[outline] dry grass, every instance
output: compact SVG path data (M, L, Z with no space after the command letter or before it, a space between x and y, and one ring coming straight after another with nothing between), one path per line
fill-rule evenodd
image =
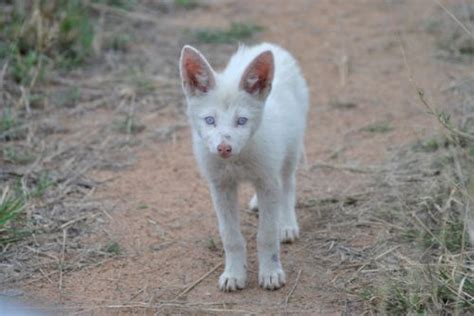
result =
M376 185L383 188L383 192L375 195L368 201L367 209L361 214L366 222L385 227L385 232L378 241L384 244L384 249L394 249L390 252L376 253L359 269L354 277L357 285L352 290L366 300L378 312L411 313L432 313L465 311L473 307L474 284L472 282L472 271L468 265L474 254L469 244L465 220L470 211L470 199L465 188L469 180L461 170L471 170L474 162L462 159L459 155L462 150L457 145L449 143L435 151L420 150L417 146L405 149L392 160L393 173L387 173L380 178Z
M428 100L410 73L410 81L419 97L420 102L444 129L444 136L413 145L399 151L385 169L391 170L380 175L375 185L379 190L359 208L359 222L385 227L378 237L377 245L367 251L373 255L368 256L353 275L341 283L352 294L356 294L368 303L367 311L384 314L465 314L474 309L474 275L472 266L474 258L474 245L468 242L473 239L474 231L471 226L474 210L473 205L474 157L471 153L474 146L473 120L474 108L472 85L466 81L452 87L462 98L452 115L439 110ZM456 21L455 25L442 31L451 34L450 39L458 41L457 29L467 27L462 23L472 23L471 7L464 7L459 19L445 7L440 5ZM474 43L473 35L468 32L468 43ZM389 250L380 252L380 245ZM459 53L471 53L459 48ZM405 61L409 73L413 70ZM402 52L405 57L405 52L402 44Z

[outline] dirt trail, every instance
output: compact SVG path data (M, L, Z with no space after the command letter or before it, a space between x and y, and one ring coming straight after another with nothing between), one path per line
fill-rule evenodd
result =
M224 260L215 217L206 185L197 172L192 152L188 128L177 132L174 141L148 144L137 148L138 163L123 172L98 171L91 175L97 179L113 178L96 193L97 199L113 201L117 203L102 234L90 237L90 242L97 242L106 236L115 240L123 249L123 254L99 265L64 274L62 294L55 283L31 283L27 288L45 299L88 312L105 313L151 313L157 310L146 306L159 306L161 312L184 312L207 313L227 310L270 313L292 311L326 315L356 308L347 305L346 297L333 287L338 269L324 258L334 241L359 250L378 241L373 230L351 232L349 227L335 225L330 219L338 214L318 214L302 207L297 210L301 228L301 240L294 244L282 246L282 261L289 281L284 288L273 293L258 288L255 240L257 218L244 211L250 191L245 187L242 196L242 227L248 243L249 280L247 289L233 294L220 293L217 287L217 279L223 268L219 267L189 292L179 297L179 293ZM311 105L306 141L309 168L300 169L298 181L298 204L305 205L309 200L363 192L373 176L369 173L354 173L338 169L318 168L320 162L336 165L351 165L368 168L380 165L393 149L433 132L434 123L417 103L416 96L409 83L396 31L400 31L406 44L407 63L416 70L416 78L435 100L442 101L444 97L439 91L447 81L449 73L430 54L431 40L422 29L423 19L433 12L434 1L388 1L366 0L357 1L265 0L261 1L221 1L208 8L182 12L173 22L176 27L226 26L229 20L255 21L266 29L259 37L263 40L277 43L290 50L299 60L311 90ZM185 116L174 108L162 115L148 118L147 125L159 126L177 120L185 122ZM204 45L202 49L213 64L213 47ZM217 57L217 64L222 66L229 55Z

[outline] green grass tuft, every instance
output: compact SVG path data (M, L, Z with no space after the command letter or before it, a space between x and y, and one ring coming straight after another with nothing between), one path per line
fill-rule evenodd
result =
M175 0L174 2L176 6L181 7L185 9L193 9L198 7L199 5L198 1L194 0Z
M472 157L474 157L474 145L471 145L468 150L468 154Z
M5 189L0 199L0 229L4 228L7 223L16 217L19 213L25 209L25 199L17 197L10 193L8 189Z
M362 127L362 131L372 133L387 133L393 130L393 128L389 123L383 122L379 122L367 126L363 128Z
M42 197L51 186L54 185L54 181L49 176L48 172L44 171L44 172L40 173L39 177L36 180L36 182L33 188L30 192L31 197L38 198Z
M3 160L10 163L14 164L23 165L28 164L34 161L35 157L31 150L30 150L26 148L14 147L16 146L8 145L10 146L5 146L3 150Z
M94 30L87 11L84 4L79 1L69 1L66 7L66 13L64 18L60 20L59 25L58 47L60 52L60 65L66 68L70 68L82 64L92 53L92 45L94 37Z
M112 255L117 256L121 254L122 254L122 249L118 242L109 242L102 250Z
M385 312L396 315L411 314L418 314L422 315L426 313L426 299L429 299L423 294L424 290L420 288L419 283L415 282L416 278L408 277L414 281L413 282L407 283L399 282L398 280L388 284L385 290Z
M145 130L146 126L142 124L139 123L135 117L135 116L127 114L122 120L116 121L115 126L116 124L116 130L121 133L128 135L133 135L138 134Z
M76 0L60 0L48 2L40 0L37 5L22 6L18 2L14 2L13 13L9 14L0 13L0 59L7 59L10 63L9 71L11 76L18 84L31 87L42 80L46 71L50 68L62 68L69 69L82 64L93 52L92 45L95 34L93 24L90 19L90 12L86 2Z
M57 106L62 107L72 108L76 106L79 101L81 97L81 89L77 87L72 87L61 93L59 94L57 99L55 103Z
M206 248L211 251L218 251L219 249L216 244L212 236L210 236L206 239L205 244Z
M44 62L45 56L35 51L30 51L23 55L15 50L12 54L12 66L10 72L14 80L19 84L25 86L29 86L33 84L33 80L41 80L44 76Z
M127 34L116 34L106 41L106 48L114 51L121 52L126 52L129 48L131 40L131 37Z
M433 139L435 138L421 142L417 142L413 147L414 150L417 151L421 151L425 152L430 153L436 152L441 146L437 139Z
M0 117L0 134L4 134L14 127L16 125L16 121L13 115L12 116L12 111L8 109L5 109L1 112Z
M220 44L232 43L250 38L255 34L259 32L263 31L263 27L254 24L248 23L232 23L228 29L220 30L216 30L208 29L197 31L193 34L198 41L205 43Z
M10 191L8 187L3 190L2 196L0 198L0 244L4 244L20 239L25 234L13 225L12 224L19 215L25 210L26 206L26 200L21 196Z
M93 2L123 9L129 10L133 8L137 4L137 0L93 0Z
M139 208L137 209L148 209L149 207L146 203L142 202L140 203L139 203L137 207Z
M138 67L134 67L127 70L126 74L128 83L132 88L135 93L140 94L145 94L154 92L157 88L156 84L152 77L146 74L144 70L143 70Z

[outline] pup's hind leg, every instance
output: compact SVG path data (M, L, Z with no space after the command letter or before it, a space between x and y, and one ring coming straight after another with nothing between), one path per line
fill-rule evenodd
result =
M294 155L286 160L285 164L282 171L282 186L283 206L280 210L279 224L280 226L280 242L294 242L299 236L299 229L295 212L296 196L296 173L297 155Z

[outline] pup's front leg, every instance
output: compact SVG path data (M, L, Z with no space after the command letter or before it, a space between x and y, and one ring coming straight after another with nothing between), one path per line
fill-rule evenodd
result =
M219 224L219 229L225 252L225 269L219 280L219 288L223 291L234 291L245 288L246 282L246 248L245 241L240 230L240 225L237 192L237 185L234 183L230 184L220 185L211 184L210 189Z
M279 213L281 206L281 198L279 194L280 191L275 183L269 183L257 189L257 194L259 206L259 225L257 239L257 243L259 263L259 284L264 288L270 290L274 290L278 289L284 285L286 281L284 272L281 265L280 258L279 223Z

